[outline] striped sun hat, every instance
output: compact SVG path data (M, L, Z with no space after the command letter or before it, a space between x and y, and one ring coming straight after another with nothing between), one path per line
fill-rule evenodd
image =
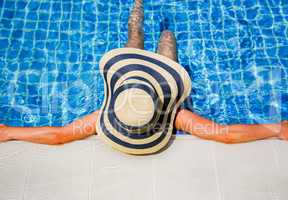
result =
M133 48L122 48L112 50L104 55L100 62L100 70L104 79L105 85L105 98L99 115L99 119L97 125L97 133L109 144L113 147L123 152L130 154L151 154L157 152L167 145L172 134L174 120L177 109L190 93L191 87L191 81L189 76L183 67L174 61L164 56L155 53Z

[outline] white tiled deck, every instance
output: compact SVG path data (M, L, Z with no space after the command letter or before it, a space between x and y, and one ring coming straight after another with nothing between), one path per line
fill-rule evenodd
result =
M288 200L288 142L275 140L269 140L237 145L226 145L197 139L191 136L178 136L168 149L157 155L145 156L129 156L115 151L101 141L97 135L88 139L60 146L53 146L39 145L21 142L0 143L0 200L60 200L67 199L84 200L88 199L111 200L173 200L177 199L188 200L231 200Z

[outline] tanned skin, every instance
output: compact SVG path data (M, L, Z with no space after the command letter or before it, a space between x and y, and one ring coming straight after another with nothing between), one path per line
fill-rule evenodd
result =
M234 125L221 125L197 115L190 111L185 109L182 109L177 113L174 125L176 129L186 132L204 139L216 141L224 143L240 143L253 141L262 139L273 138L288 140L288 120L278 124L244 125L240 124ZM70 124L63 127L11 127L4 125L0 125L0 142L3 142L13 140L19 140L43 144L54 145L67 143L72 141L84 139L92 135L96 134L96 125L99 111L96 111L78 120L77 120ZM128 28L128 41L125 47L144 49L143 28L143 11L142 0L135 0L135 4L129 19ZM159 40L157 53L165 56L177 62L177 57L176 40L174 34L168 31L163 31Z

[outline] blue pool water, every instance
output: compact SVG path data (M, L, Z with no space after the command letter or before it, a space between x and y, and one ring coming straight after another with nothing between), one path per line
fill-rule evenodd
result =
M277 122L283 119L288 119L288 0L145 0L145 48L152 51L156 49L160 31L164 24L176 34L179 51L179 61L189 72L192 78L193 90L185 105L196 113L223 124L240 123L258 123ZM0 123L17 126L64 125L99 108L103 99L103 83L98 71L98 63L103 53L114 48L123 47L127 39L127 21L133 0L72 0L44 0L40 1L6 0L0 0Z

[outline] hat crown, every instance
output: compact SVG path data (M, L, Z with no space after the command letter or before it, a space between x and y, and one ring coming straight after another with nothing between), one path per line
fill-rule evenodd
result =
M125 128L130 132L141 132L148 129L148 128L153 126L153 122L154 122L157 115L158 107L158 96L154 88L150 84L143 81L135 80L124 80L115 92L118 95L115 97L114 110L119 125Z

